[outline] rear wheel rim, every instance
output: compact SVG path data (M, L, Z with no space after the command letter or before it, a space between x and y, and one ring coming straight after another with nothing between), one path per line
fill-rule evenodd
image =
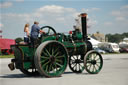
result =
M47 77L53 77L60 76L65 70L67 66L67 54L65 49L60 43L56 42L52 42L47 44L46 44L41 51L39 58L38 56L39 60L39 64L40 62L39 68L40 66L39 70L40 68L40 73L46 76Z

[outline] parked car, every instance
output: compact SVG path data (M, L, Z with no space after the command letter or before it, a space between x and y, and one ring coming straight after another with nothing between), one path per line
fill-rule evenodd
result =
M99 48L94 48L94 50L96 50L98 52L103 54L106 53L105 51Z
M120 49L119 50L121 53L125 53L124 52L128 53L128 43L120 43L119 45Z
M111 53L115 53L113 52L119 53L119 45L115 43L99 43L98 46L100 49L105 50L105 51Z
M128 53L128 48L127 48L123 47L125 48L120 48L119 52L120 51L122 53Z

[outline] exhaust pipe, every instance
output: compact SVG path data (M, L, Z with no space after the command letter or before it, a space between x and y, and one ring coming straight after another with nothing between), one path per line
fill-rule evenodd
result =
M87 35L87 13L82 13L80 14L81 18L82 31L83 40L85 41L89 40L88 36Z

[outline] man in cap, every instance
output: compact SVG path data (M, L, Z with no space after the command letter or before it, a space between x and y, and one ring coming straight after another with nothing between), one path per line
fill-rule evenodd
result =
M37 45L38 37L39 33L45 33L43 30L42 31L38 25L40 23L35 21L33 25L32 24L31 33L31 41L33 48L35 45L36 43Z

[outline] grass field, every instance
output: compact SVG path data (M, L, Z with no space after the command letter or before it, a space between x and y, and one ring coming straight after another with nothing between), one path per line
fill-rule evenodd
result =
M14 58L14 55L12 54L10 55L0 55L0 58Z

